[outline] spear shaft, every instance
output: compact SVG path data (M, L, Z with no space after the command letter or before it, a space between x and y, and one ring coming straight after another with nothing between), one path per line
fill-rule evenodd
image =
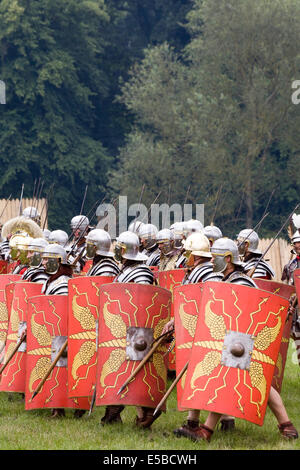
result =
M189 360L182 369L176 378L171 385L162 399L157 406L153 414L153 416L158 412L165 402L173 390L184 374L187 369L189 362Z
M27 333L23 334L18 342L5 362L2 366L0 370L0 376L4 370L18 350L20 346L24 341L26 338L26 334Z
M64 352L68 344L68 340L67 338L64 344L63 344L61 348L51 365L48 369L45 375L41 381L37 388L33 393L31 400L38 394L45 382L56 365L58 361Z
M125 381L123 385L122 385L117 393L118 396L133 378L135 377L145 364L150 358L161 343L163 340L164 342L164 337L165 336L161 337L160 338L149 351L143 359L132 373L129 378Z

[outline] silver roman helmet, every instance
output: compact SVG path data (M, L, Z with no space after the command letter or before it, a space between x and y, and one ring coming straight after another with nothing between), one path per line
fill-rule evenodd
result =
M170 226L170 230L173 232L174 236L174 247L177 248L182 248L182 243L184 236L183 237L184 222L176 222Z
M48 244L47 240L43 238L34 238L36 239L31 239L31 240L28 246L28 256L30 260L30 266L35 267L37 267L41 265L42 259L42 254L45 248Z
M68 235L65 231L58 229L58 230L51 231L48 239L49 243L55 243L60 245L64 247L66 244L68 240Z
M43 235L46 240L50 239L49 238L49 236L51 232L49 229L43 229Z
M254 230L250 229L242 229L237 236L238 252L242 255L246 254L245 253L245 249L246 249L245 245L246 241L248 243L248 247L247 251L257 254L262 254L262 252L258 249L259 239L258 235Z
M190 219L190 220L184 222L183 225L183 233L185 238L186 238L194 232L198 232L203 231L203 224L198 220L194 219Z
M136 220L132 221L128 227L128 231L135 233L138 235L139 235L139 230L143 227L141 226L146 225L141 221Z
M86 216L82 215L77 215L72 218L71 221L70 226L71 224L71 229L74 234L77 233L81 234L88 228L89 224L89 220Z
M174 234L171 230L166 228L159 231L156 237L157 243L161 252L165 255L167 255L173 250L174 246L175 239L174 238Z
M31 219L37 223L39 226L40 224L40 214L36 208L31 206L24 208L22 215L23 217Z
M223 272L226 268L227 264L225 260L225 256L231 256L231 261L233 265L241 266L242 264L240 260L239 255L238 249L236 243L232 240L228 238L222 237L215 241L211 247L211 251L213 258L214 271L219 272Z
M147 249L151 249L156 243L156 237L158 233L158 230L156 226L152 224L144 224L139 228L138 235L139 237L143 248Z
M123 258L129 260L142 261L146 261L148 257L139 252L139 240L138 236L134 233L130 231L125 231L117 237L115 246L114 251L115 249L114 255L116 260L120 262Z
M114 253L110 251L111 247L111 238L108 232L102 229L92 229L86 237L86 259L93 259L96 254L107 257L113 257Z
M48 244L43 250L42 257L45 262L43 263L45 267L45 271L49 274L55 274L58 270L61 264L67 264L67 253L65 249L61 245L57 244Z
M209 225L204 227L204 233L211 243L212 244L218 239L223 237L223 235L221 231L218 227L213 225Z

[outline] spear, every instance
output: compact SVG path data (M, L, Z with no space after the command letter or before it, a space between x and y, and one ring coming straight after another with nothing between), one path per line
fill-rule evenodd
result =
M180 380L187 369L189 362L189 360L182 369L167 391L166 393L155 409L153 416L158 413L158 412L165 402L177 384Z
M151 207L154 203L155 205L155 203L159 197L161 193L161 191L160 191L157 196L156 196L154 200L151 204L149 209L148 209L147 213L143 218L141 221L143 222L143 219L144 221L146 216L148 220L149 211L150 213Z
M94 407L96 399L96 386L95 384L93 393L90 407L89 411L88 416L90 416Z
M118 395L121 393L128 384L137 374L142 368L146 362L147 362L164 339L164 336L161 336L158 341L156 341L154 345L149 351L143 359L129 377L120 388L116 395Z
M219 202L219 200L222 189L223 186L221 186L218 191L217 195L215 208L213 216L211 220L211 225L215 224L214 223L214 221L216 214Z
M69 257L74 249L78 244L81 240L85 234L88 227L86 229L76 241L74 241L69 253L68 252L67 260ZM91 209L88 213L86 217L89 218L90 215L95 207L95 206L99 204L100 199L94 203L94 204ZM84 220L83 218L77 225L75 228L75 231L79 229ZM67 246L68 242L69 242L73 235L73 231L68 238L64 246ZM105 198L105 197L101 200L103 201ZM92 218L93 218L95 214L93 214Z
M145 187L145 183L142 187L140 196L139 201L138 207L141 203L142 197L142 196L144 192ZM134 225L133 228L133 233L135 230L135 228L137 220L135 219Z
M250 236L263 221L269 214L269 213L270 212L266 213L253 229L249 234L249 235L243 238L237 245L239 248L240 246L246 239L250 237Z
M86 185L84 196L81 207L80 212L80 214L82 214L85 201L87 193L88 187L88 185Z
M19 217L21 215L22 207L23 192L24 190L24 184L23 182L22 186L20 198L19 209L19 215L18 213Z
M48 369L45 375L39 384L37 388L33 393L31 399L32 401L37 394L38 394L45 382L56 365L58 361L64 352L68 344L68 340L67 338L64 344L63 344L61 348L51 365Z
M42 181L40 189L38 195L37 193L36 204L36 210L38 210L39 201L40 199L44 184L44 181Z
M45 206L47 207L43 225L42 230L44 230L47 221L49 209L49 204L50 196L52 196L53 191L55 184L54 182L50 187L46 199L45 197L45 202L42 209L40 217L41 221L42 219L42 215L44 211Z
M270 196L265 209L263 216L265 215L269 206L270 202L272 198L276 188L274 188ZM259 223L257 228L259 229L264 217L263 217L260 223Z
M257 267L260 262L264 257L274 243L281 232L292 215L297 209L299 207L300 203L298 203L294 210L292 212L285 221L283 225L282 225L280 229L275 236L272 241L266 249L262 254L257 260L254 266L248 275L250 277L252 277Z
M32 209L34 202L35 196L36 182L36 178L34 181L33 193L32 198L32 203L30 213L30 218L32 214Z
M0 370L0 376L4 370L11 360L18 350L20 346L24 341L26 338L26 332L24 331L21 336L20 339L5 362L2 366Z

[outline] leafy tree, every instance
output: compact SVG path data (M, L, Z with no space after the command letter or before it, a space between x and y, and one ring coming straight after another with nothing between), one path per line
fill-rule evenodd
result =
M148 49L142 63L133 67L129 81L124 85L121 99L135 119L135 125L120 153L119 167L111 180L111 186L137 199L143 181L150 192L147 203L162 189L167 193L169 186L173 188L173 202L183 203L188 191L190 203L205 202L206 223L212 221L218 201L217 221L226 234L232 237L241 226L252 226L261 218L273 188L277 190L268 209L272 211L271 221L264 225L269 231L274 229L274 222L281 222L296 203L300 180L296 178L299 153L299 139L296 130L299 126L299 112L291 100L291 85L299 69L299 34L300 4L295 0L282 1L278 0L237 0L233 6L225 0L196 1L188 17L188 28L192 38L183 55L176 54L167 44Z
M105 175L109 162L109 157L97 135L95 127L96 105L100 95L104 100L108 91L108 78L101 65L106 43L101 30L110 21L103 0L67 0L63 2L56 0L1 0L0 5L0 42L1 78L6 82L7 104L1 108L0 127L0 158L1 164L0 187L2 193L19 193L19 189L24 182L24 197L31 197L34 180L41 176L47 189L55 181L55 188L50 207L50 227L59 228L80 209L85 184L89 184L87 204L104 193Z

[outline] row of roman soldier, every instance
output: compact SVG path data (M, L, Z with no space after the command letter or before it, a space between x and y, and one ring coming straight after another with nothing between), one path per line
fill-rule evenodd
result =
M134 405L137 409L136 425L143 428L149 427L167 406L165 402L170 339L170 333L175 339L178 410L189 410L189 420L174 434L195 439L210 439L218 419L232 423L235 416L262 425L268 401L277 419L280 432L286 437L298 437L297 431L289 420L280 395L287 345L282 339L290 336L284 330L291 327L289 300L298 288L299 270L293 272L294 286L254 277L255 269L250 277L245 271L245 262L241 261L238 245L247 253L253 239L253 229L241 235L238 244L222 235L210 240L201 226L184 233L181 226L181 243L175 247L178 226L155 236L155 242L160 252L158 265L149 264L149 246L144 247L149 238L135 229L122 233L117 239L112 252L109 234L97 228L88 232L80 249L81 256L57 243L48 243L38 248L37 237L24 237L24 226L10 237L10 253L15 257L19 273L2 275L3 328L2 332L4 357L2 362L0 390L25 393L25 409L50 408L57 414L58 409L73 408L80 411L79 416L94 405L107 407L102 423L121 421L121 413L125 405ZM80 270L74 275L72 269L81 259L92 261L88 271ZM39 269L46 275L46 279L37 281L28 271ZM207 424L198 422L201 409L210 411ZM280 381L275 385L274 374L281 354ZM24 238L32 238L26 246Z

